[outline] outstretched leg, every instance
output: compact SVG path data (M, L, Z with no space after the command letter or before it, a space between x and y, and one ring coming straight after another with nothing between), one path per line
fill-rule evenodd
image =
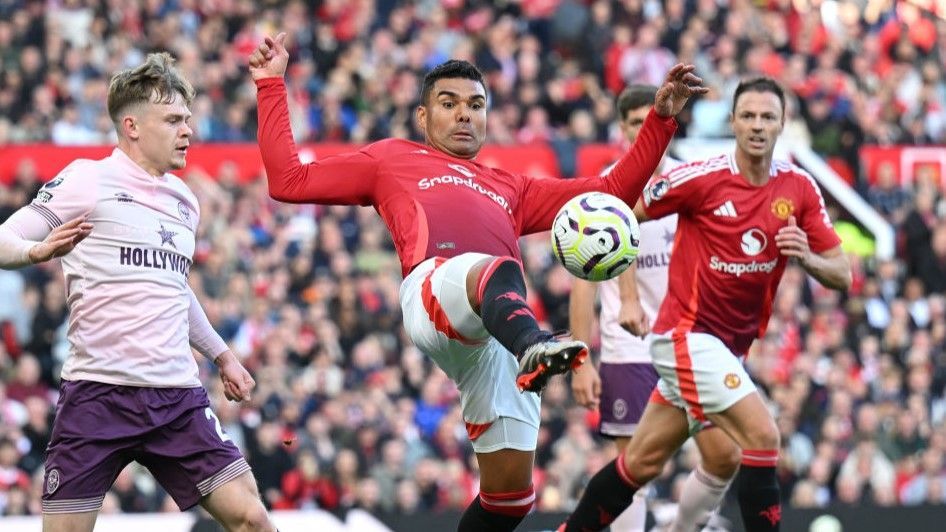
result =
M467 293L471 306L481 317L485 329L520 360L520 370L517 382L521 390L536 391L542 390L552 375L563 373L582 364L588 355L587 345L577 341L557 341L551 332L542 330L526 301L525 279L520 264L511 257L489 257L471 268L467 276Z
M463 408L463 417L478 460L481 474L480 493L464 513L458 526L461 532L486 531L508 532L514 530L534 504L535 496L532 485L533 459L538 437L539 415L539 398L535 393L523 394L515 387L515 377L520 365L510 353L519 337L527 338L541 331L525 301L524 280L519 272L510 279L508 269L501 264L513 259L498 260L494 257L470 253L448 259L436 258L421 264L402 283L401 301L405 327L413 342L429 356L457 382ZM513 293L507 299L494 296L490 299L511 301L513 306L496 305L492 311L482 312L482 292ZM490 317L502 316L502 325L486 327L483 315Z

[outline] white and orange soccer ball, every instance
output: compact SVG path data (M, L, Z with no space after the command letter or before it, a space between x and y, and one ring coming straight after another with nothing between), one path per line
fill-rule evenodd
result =
M575 197L564 204L552 222L551 235L553 252L564 267L572 274L581 279L592 281L602 281L613 278L628 268L638 257L640 241L640 229L632 209L617 197L601 192L590 192Z

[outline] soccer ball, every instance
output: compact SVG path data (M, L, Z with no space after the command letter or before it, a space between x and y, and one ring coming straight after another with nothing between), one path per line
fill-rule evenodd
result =
M552 247L557 258L570 273L581 279L592 281L601 281L613 278L628 268L638 256L640 241L640 229L632 209L617 197L602 192L591 192L577 196L565 203L554 219L551 232Z

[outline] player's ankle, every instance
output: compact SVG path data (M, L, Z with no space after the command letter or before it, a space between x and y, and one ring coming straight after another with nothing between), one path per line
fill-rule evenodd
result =
M517 341L517 351L514 353L517 359L521 359L528 349L536 345L544 343L554 339L554 335L550 332L539 329L538 328L537 330L527 331L523 333L521 337Z

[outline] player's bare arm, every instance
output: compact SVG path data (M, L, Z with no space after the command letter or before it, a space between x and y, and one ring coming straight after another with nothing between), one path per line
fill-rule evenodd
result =
M591 340L592 328L595 312L594 307L597 291L595 283L574 278L569 303L569 325L573 338L590 345ZM593 362L583 364L573 372L571 382L572 392L577 403L591 410L598 409L601 391L601 380Z
M626 271L619 275L618 282L621 304L618 319L621 326L633 335L643 338L650 330L650 323L641 304L637 286L637 265L635 261Z
M643 200L638 200L633 207L633 211L638 221L641 222L646 221L650 219L647 215Z
M801 266L811 275L826 287L838 290L846 290L850 287L852 279L849 261L840 246L818 253L813 252L809 247L807 235L797 224L794 216L789 216L788 225L779 230L775 238L777 246L783 255L796 258Z

